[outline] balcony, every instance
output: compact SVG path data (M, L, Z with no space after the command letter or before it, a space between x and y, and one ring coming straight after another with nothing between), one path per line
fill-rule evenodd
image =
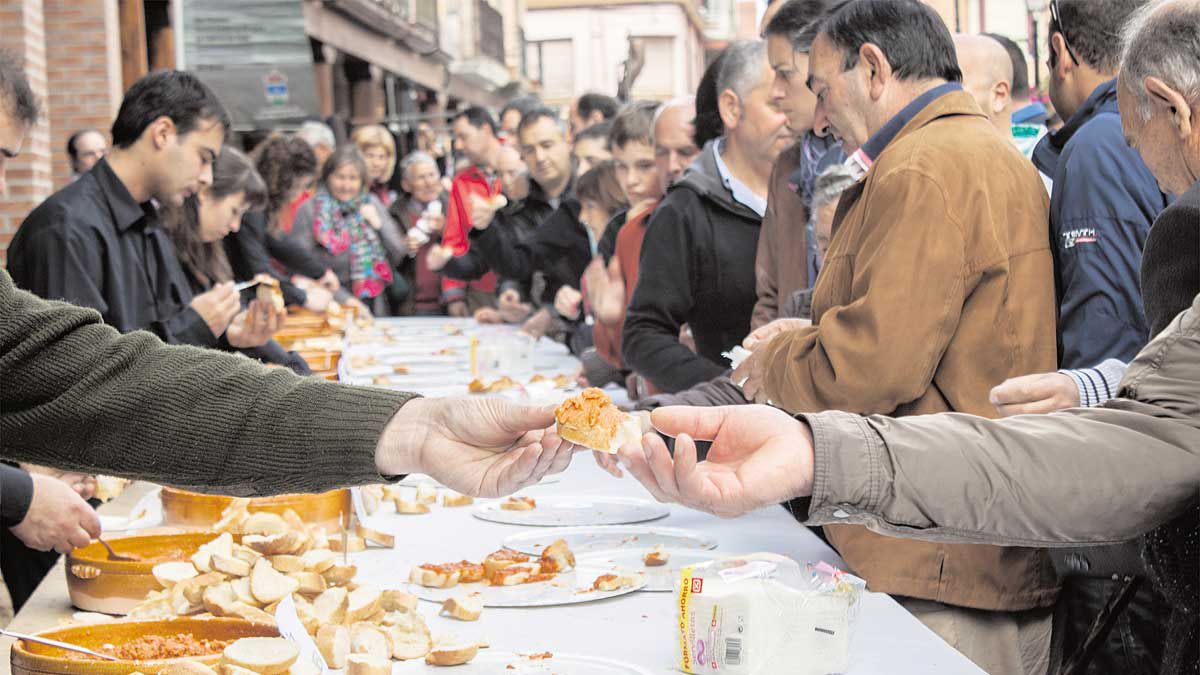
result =
M438 44L437 0L324 0L325 5L350 16L363 25L387 36L399 39L419 51L426 51L436 48Z
M464 57L450 65L452 72L471 85L493 91L508 84L510 76L506 63L504 24L504 16L486 0L474 0L474 13L464 15L464 35L476 38L464 44Z

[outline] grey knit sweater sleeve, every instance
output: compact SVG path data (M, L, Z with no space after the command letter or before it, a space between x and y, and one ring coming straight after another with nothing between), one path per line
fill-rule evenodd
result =
M44 300L15 288L7 272L0 271L0 457L79 471L142 479L194 490L244 496L316 491L386 480L376 469L374 449L386 424L412 395L374 389L349 387L311 377L303 379L284 369L269 370L244 357L191 347L166 346L151 334L141 331L124 335L105 325L95 311Z

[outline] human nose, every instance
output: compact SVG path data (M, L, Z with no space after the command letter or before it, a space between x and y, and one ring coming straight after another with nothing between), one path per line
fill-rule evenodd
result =
M814 111L813 126L813 130L816 135L820 137L824 137L828 135L829 131L829 120L822 103L818 102Z

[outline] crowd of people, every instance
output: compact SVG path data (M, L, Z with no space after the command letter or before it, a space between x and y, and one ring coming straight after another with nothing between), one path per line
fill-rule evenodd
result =
M1049 27L1049 107L1030 90L1025 53L1003 35L952 35L936 12L917 0L775 0L764 19L761 40L733 43L708 67L694 96L654 103L587 93L562 112L526 95L493 112L473 106L449 114L453 153L441 152L427 123L405 157L386 126L363 125L342 142L320 121L270 135L245 155L226 142L230 122L217 94L188 72L155 71L128 89L110 134L82 130L67 142L75 179L27 215L8 250L8 274L1 288L4 457L72 471L4 466L3 573L18 607L53 560L20 549L68 550L100 532L88 506L91 470L242 494L319 489L423 469L470 493L500 493L564 467L571 450L549 430L546 414L484 399L446 403L298 378L211 353L228 350L309 375L305 362L273 340L287 313L234 287L267 276L279 282L287 305L321 313L337 302L377 316L445 315L520 326L529 335L563 342L581 359L580 384L622 387L674 446L655 435L596 461L616 477L630 471L655 497L731 517L768 504L784 504L823 536L872 590L887 593L989 673L1045 673L1081 657L1097 672L1196 672L1198 660L1197 452L1200 444L1200 146L1200 1L1053 0ZM17 64L0 59L0 160L14 154L39 111ZM32 296L92 309L97 315L41 302ZM698 458L694 438L713 442Z

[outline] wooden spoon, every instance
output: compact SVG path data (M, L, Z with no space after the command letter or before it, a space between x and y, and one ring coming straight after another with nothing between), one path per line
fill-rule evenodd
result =
M110 544L101 538L98 538L97 541L102 544L107 551L108 559L114 561L141 561L137 557L119 554L114 551Z

